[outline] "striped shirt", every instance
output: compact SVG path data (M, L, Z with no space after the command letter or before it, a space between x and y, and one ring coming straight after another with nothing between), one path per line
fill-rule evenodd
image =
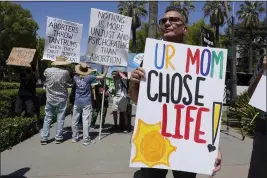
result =
M46 78L46 94L47 102L52 103L50 104L56 105L63 102L66 102L68 98L68 88L70 85L71 80L70 76L69 71L62 69L54 67L52 68L48 68L44 71L44 75Z

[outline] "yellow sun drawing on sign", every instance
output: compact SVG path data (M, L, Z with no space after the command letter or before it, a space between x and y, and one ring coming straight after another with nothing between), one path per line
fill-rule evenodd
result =
M136 152L134 157L131 162L133 163L136 162L141 162L145 164L149 167L152 167L156 165L165 165L169 167L170 166L169 159L172 152L176 151L177 148L171 144L169 140L161 135L160 131L161 129L161 124L160 122L156 124L147 124L140 119L138 121L137 129L135 135L133 139L133 142L136 148Z

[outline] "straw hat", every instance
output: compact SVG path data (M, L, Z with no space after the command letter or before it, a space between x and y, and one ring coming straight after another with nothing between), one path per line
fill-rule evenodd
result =
M84 75L89 75L92 71L89 66L85 63L81 62L81 63L75 66L75 70L77 74Z
M54 66L63 65L67 65L71 64L67 61L67 57L63 56L57 56L55 61L50 64L52 65L56 65Z

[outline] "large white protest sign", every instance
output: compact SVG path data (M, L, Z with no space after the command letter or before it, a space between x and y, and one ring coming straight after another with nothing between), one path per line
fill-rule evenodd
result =
M227 56L227 49L211 48L172 43L148 38L146 42L143 65L146 75L145 80L141 81L140 86L136 117L135 127L132 142L132 147L130 161L130 167L143 167L167 169L183 171L211 175L214 168L214 164L218 153L221 122L221 118L226 68Z
M263 111L267 112L266 105L266 90L267 92L266 87L266 77L267 73L265 69L265 73L262 76L253 94L249 103L251 105Z
M91 10L89 31L88 44L86 56L89 62L112 66L127 66L128 58L128 53L130 37L130 32L131 28L132 18L118 14L110 12L92 8Z
M81 24L68 21L51 17L47 17L46 35L45 40L45 45L43 59L48 60L55 61L56 57L62 55L68 58L68 61L72 63L79 63L80 61L80 44L82 35L82 31L83 25Z

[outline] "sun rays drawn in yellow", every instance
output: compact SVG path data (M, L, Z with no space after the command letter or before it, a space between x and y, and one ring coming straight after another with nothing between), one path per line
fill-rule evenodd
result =
M153 167L157 165L165 165L169 167L171 165L170 164L169 160L172 153L178 149L175 146L171 145L170 141L166 138L162 136L160 132L161 128L161 124L160 122L155 124L148 124L143 121L140 118L138 121L137 129L133 139L133 142L136 148L136 152L134 157L131 162L133 163L135 162L139 162L143 163L149 167Z

